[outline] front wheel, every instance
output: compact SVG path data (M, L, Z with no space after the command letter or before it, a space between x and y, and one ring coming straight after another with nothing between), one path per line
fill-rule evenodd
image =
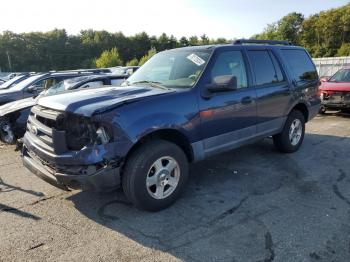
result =
M293 110L289 115L287 119L284 127L281 133L274 136L273 137L274 144L279 151L286 153L291 153L297 151L300 147L303 141L305 132L305 120L304 116L301 112L297 110Z
M137 148L127 160L122 177L122 184L125 195L136 207L149 211L157 211L169 207L181 194L185 186L188 176L188 161L186 156L182 149L175 144L164 140L153 140L146 143Z
M320 114L325 114L327 110L325 106L321 106L321 107L319 111Z
M0 122L0 137L1 141L2 141L8 144L15 144L16 140L16 138L14 134L13 130L9 121L5 120L1 121Z

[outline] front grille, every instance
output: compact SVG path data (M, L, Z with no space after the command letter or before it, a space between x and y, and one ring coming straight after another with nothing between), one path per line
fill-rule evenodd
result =
M350 92L335 92L329 96L329 101L331 102L338 103L342 103L346 102L349 103L350 101Z
M60 122L63 121L63 114L60 112L38 106L34 106L32 109L28 119L27 126L27 130L32 137L36 138L35 142L41 147L47 151L58 154L61 154L67 151L67 148L65 138L65 131L59 129Z

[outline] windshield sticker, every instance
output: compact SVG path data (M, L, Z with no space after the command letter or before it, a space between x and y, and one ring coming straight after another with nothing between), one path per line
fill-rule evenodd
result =
M194 63L198 66L200 66L204 64L205 62L204 60L197 55L195 54L189 54L191 55L187 56L187 60L188 59Z

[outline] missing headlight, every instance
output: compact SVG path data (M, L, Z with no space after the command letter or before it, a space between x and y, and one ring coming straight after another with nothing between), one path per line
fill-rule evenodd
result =
M99 127L96 132L98 142L102 143L100 144L105 144L109 142L110 141L110 137L106 131L104 127Z

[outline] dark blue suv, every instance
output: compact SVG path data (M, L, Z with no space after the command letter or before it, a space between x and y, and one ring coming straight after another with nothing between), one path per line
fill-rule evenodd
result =
M24 139L23 158L24 165L42 179L62 189L76 188L105 190L121 186L129 200L139 208L154 211L168 207L179 197L186 184L189 163L271 136L280 151L290 153L299 149L304 137L305 123L316 115L320 107L320 100L317 94L319 81L316 69L309 55L304 49L285 42L241 40L228 45L201 46L181 48L162 52L154 56L125 82L122 87L110 87L86 90L42 98L32 110Z

